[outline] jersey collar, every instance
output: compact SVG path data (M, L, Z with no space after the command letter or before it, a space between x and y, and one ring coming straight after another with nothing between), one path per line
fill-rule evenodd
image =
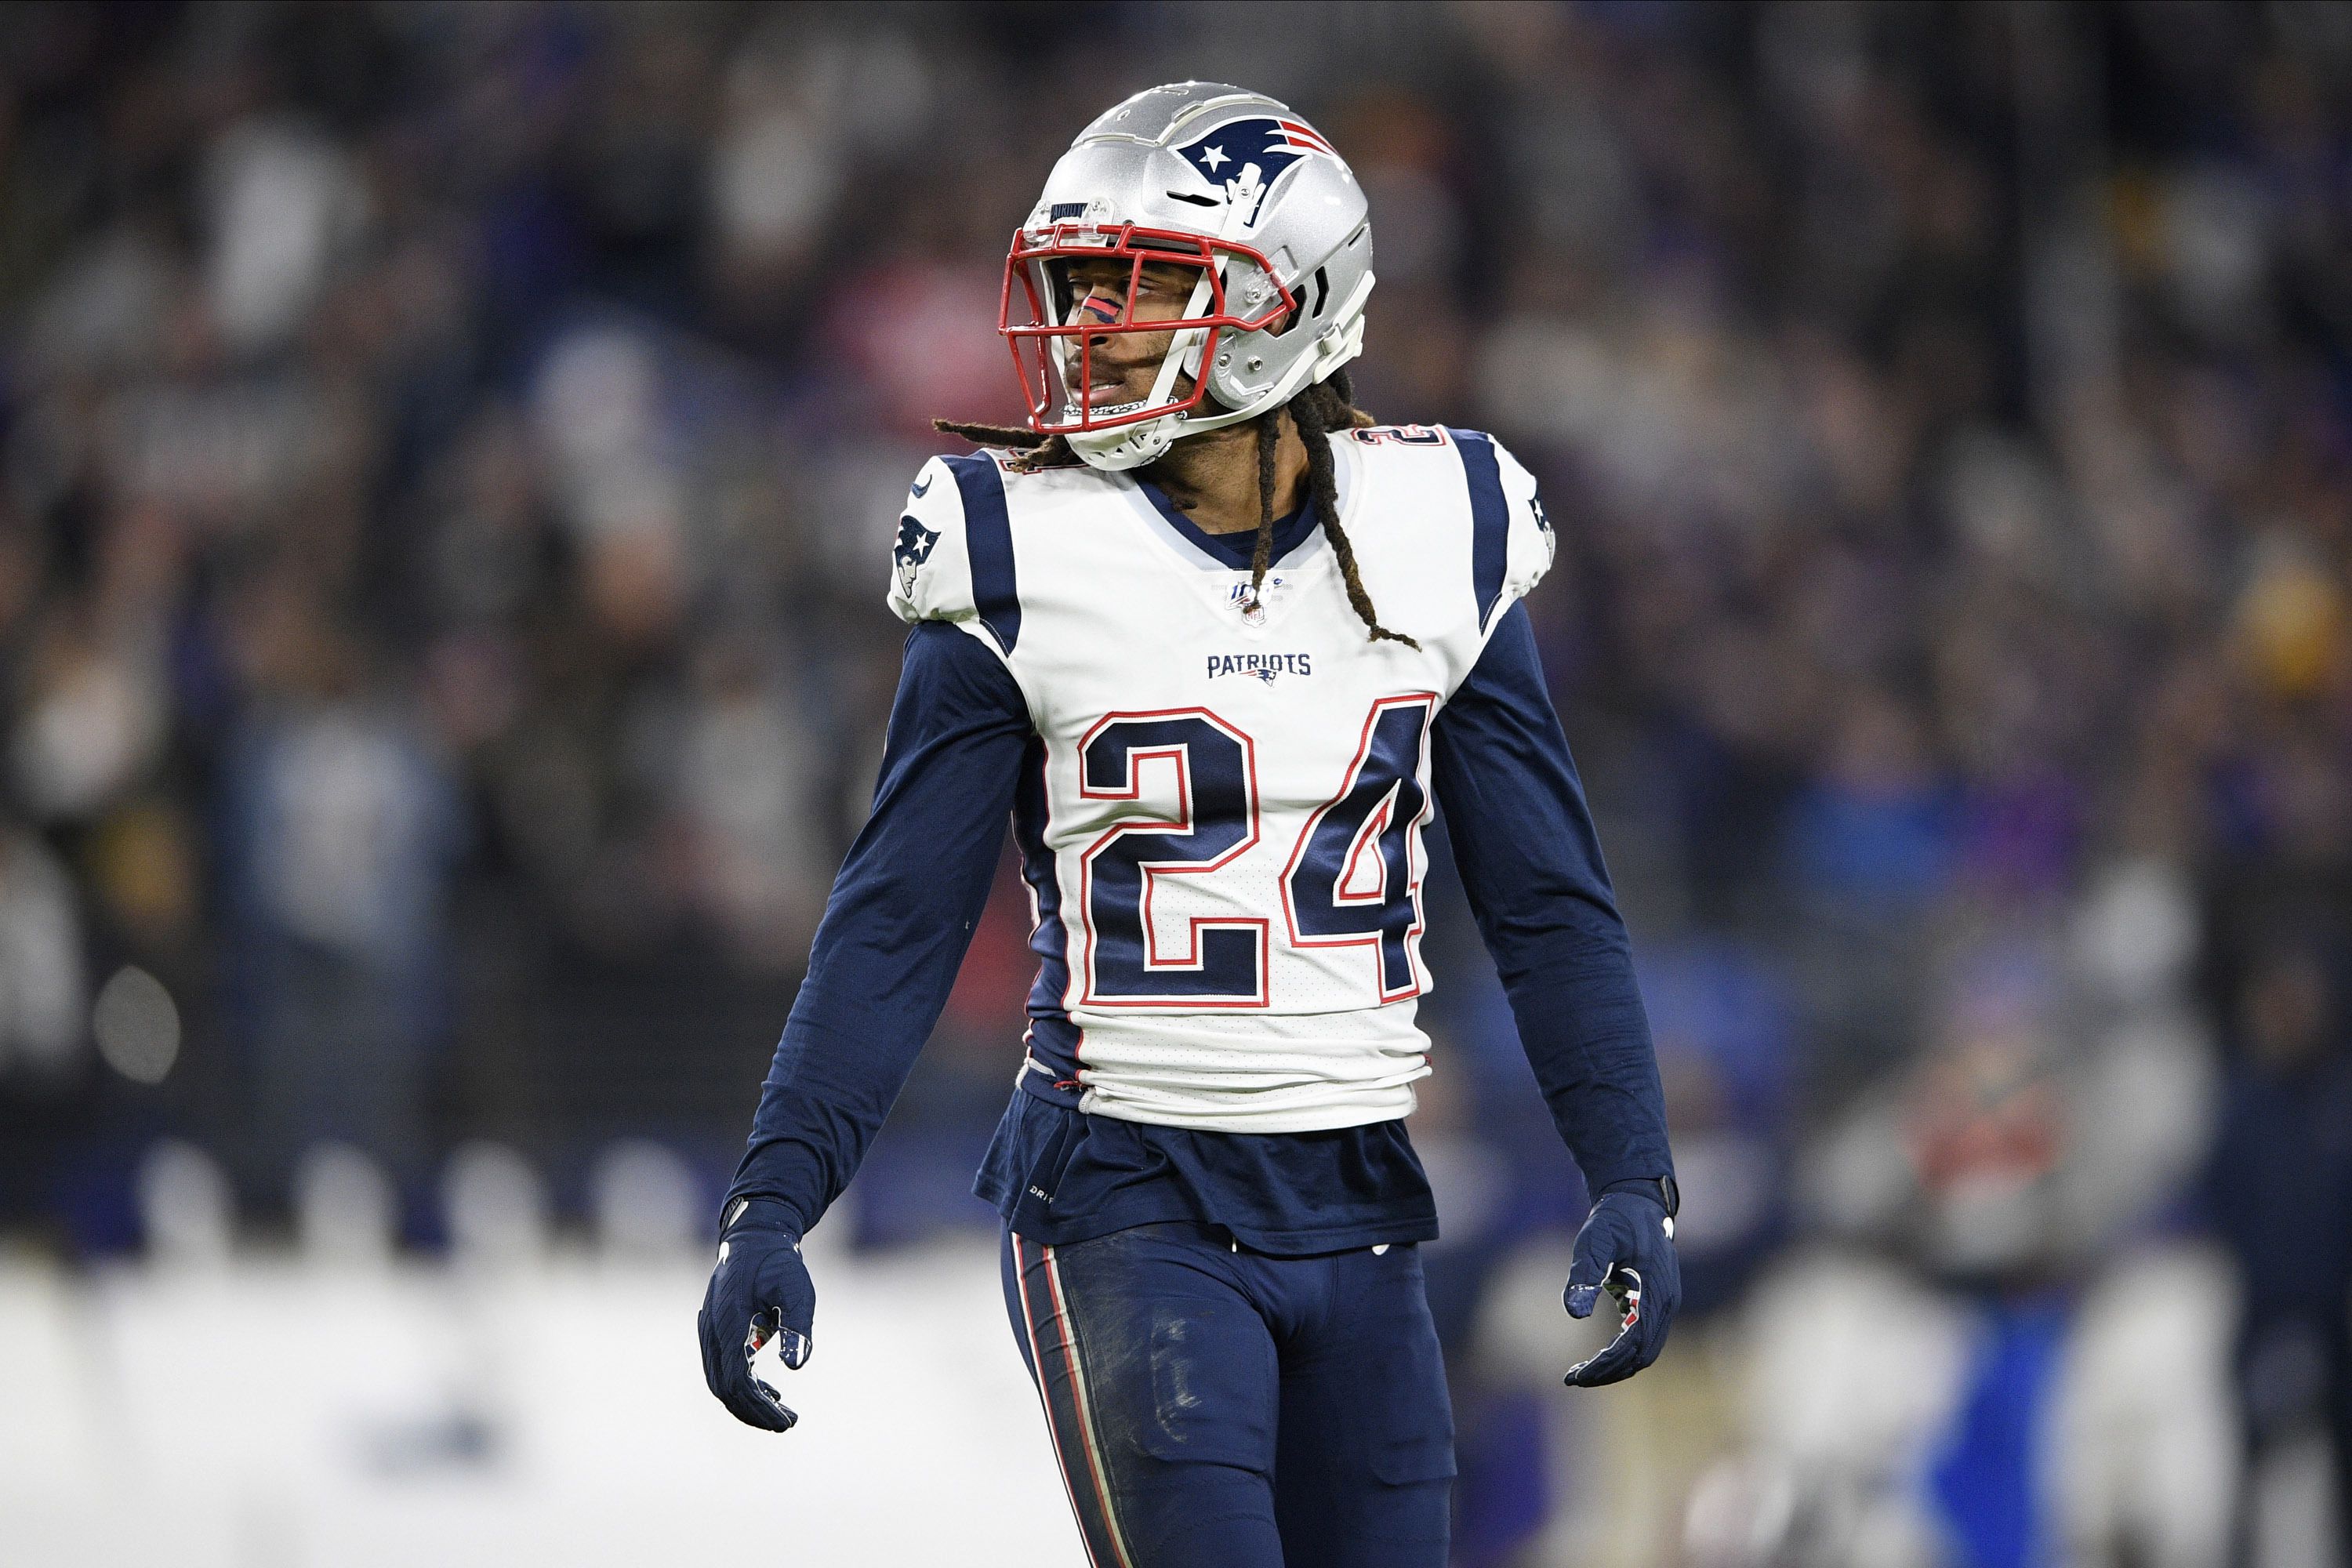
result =
M1161 490L1133 472L1107 475L1130 498L1138 514L1180 558L1190 560L1196 569L1218 574L1250 569L1255 537L1251 531L1223 536L1209 535L1170 504ZM1316 510L1311 497L1297 514L1278 521L1274 563L1303 565L1307 555L1314 550L1318 536ZM1333 449L1335 489L1342 522L1353 514L1359 467L1358 443L1334 433L1329 438Z
M1160 488L1147 480L1137 480L1138 489L1177 535L1195 550L1212 558L1224 569L1248 571L1253 565L1256 536L1255 530L1223 534L1209 533L1176 507ZM1315 504L1311 496L1295 511L1276 522L1272 560L1278 564L1312 536L1317 520Z

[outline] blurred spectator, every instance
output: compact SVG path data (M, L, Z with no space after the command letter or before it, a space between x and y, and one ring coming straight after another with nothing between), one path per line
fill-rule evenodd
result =
M52 855L33 837L0 828L0 1081L10 1076L56 1079L83 1040L85 1005L79 913L73 886Z
M2210 1178L2210 1201L2243 1288L2236 1352L2242 1428L2248 1447L2249 1500L2260 1499L2267 1474L2299 1446L2320 1445L2331 1460L2335 1516L2343 1520L2352 1507L2352 1048L2347 1048L2347 975L2352 975L2352 932L2345 920L2352 892L2340 867L2322 864L2250 870L2216 892L2211 974L2231 1058ZM2245 1521L2249 1536L2259 1536L2263 1523L2256 1514Z
M404 714L369 687L363 655L296 592L253 604L243 651L257 699L230 743L223 772L223 878L229 889L237 978L251 1049L249 1071L262 1174L278 1179L304 1148L333 1140L356 1145L398 1170L413 1170L427 1152L425 1090L430 1052L446 1032L447 987L444 932L446 876L460 846L449 788Z

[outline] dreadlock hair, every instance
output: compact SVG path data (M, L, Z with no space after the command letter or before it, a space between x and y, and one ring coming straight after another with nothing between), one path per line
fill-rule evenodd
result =
M1307 456L1309 489L1318 521L1335 553L1349 604L1368 630L1368 641L1393 640L1419 650L1417 639L1381 626L1372 601L1363 585L1352 544L1339 521L1335 464L1328 437L1336 431L1375 425L1374 417L1353 405L1350 381L1344 368L1297 393L1286 404L1265 411L1252 421L1256 441L1260 517L1255 533L1250 599L1255 605L1271 565L1276 529L1276 457L1284 413L1296 426ZM934 428L981 445L1017 453L1007 465L1019 473L1076 465L1082 461L1063 435L1043 436L1025 428L934 418Z
M1013 471L1024 473L1077 465L1082 461L1063 435L1042 436L1024 427L1003 426L935 418L930 422L936 430L961 437L976 445L1007 450L1018 454L1007 464Z

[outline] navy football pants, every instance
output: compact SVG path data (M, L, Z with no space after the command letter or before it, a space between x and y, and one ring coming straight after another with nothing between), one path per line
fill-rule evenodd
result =
M1454 1461L1451 1409L1417 1249L1411 1244L1295 1258L1235 1250L1223 1231L1187 1223L1145 1225L1067 1247L1045 1247L1006 1231L1003 1264L1009 1311L1043 1400L1057 1459L1094 1568L1444 1568Z

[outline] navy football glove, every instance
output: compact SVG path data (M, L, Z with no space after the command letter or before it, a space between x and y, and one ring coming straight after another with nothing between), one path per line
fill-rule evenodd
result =
M751 1358L772 1337L779 1339L779 1353L787 1370L799 1370L811 1354L814 1290L801 1257L798 1227L781 1205L767 1199L739 1200L723 1224L717 1261L698 1321L706 1380L712 1394L745 1424L777 1432L790 1430L798 1416L782 1403L776 1389L754 1374Z
M1662 1348L1681 1294L1678 1264L1672 1241L1673 1223L1664 1201L1640 1192L1606 1192L1592 1208L1577 1238L1563 1300L1570 1316L1581 1320L1592 1313L1600 1292L1605 1289L1615 1300L1622 1317L1619 1331L1603 1351L1571 1368L1564 1379L1569 1386L1596 1387L1618 1382L1652 1364Z

